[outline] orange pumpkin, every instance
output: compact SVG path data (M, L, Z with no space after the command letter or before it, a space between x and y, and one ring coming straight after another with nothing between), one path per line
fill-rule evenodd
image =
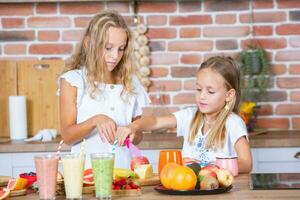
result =
M176 168L180 166L181 165L179 165L175 163L167 163L163 168L160 174L160 180L164 187L170 189L171 187L171 182L174 174L173 172Z
M171 183L171 189L178 190L194 190L197 182L197 177L193 170L191 168L184 166L178 166L173 172L173 177Z
M180 190L192 190L195 188L197 181L197 177L193 170L188 167L179 165L174 163L168 163L162 170L161 172L160 179L163 186L169 189Z

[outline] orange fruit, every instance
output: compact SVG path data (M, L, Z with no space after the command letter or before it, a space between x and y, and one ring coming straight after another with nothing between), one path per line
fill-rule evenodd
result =
M94 182L92 170L90 167L89 169L87 169L84 171L83 184L87 186L95 185L94 184Z
M25 188L27 184L27 179L23 178L18 178L16 179L11 179L9 180L7 188L12 191L15 190L20 190Z
M178 190L194 190L197 182L197 177L193 170L191 168L184 166L180 166L176 168L175 168L173 172L173 176L171 180L171 189Z
M160 174L160 180L162 184L165 188L171 189L171 185L172 179L174 175L173 171L178 167L181 166L175 163L167 163L163 168Z
M10 190L7 188L0 188L0 200L6 199L9 195L10 194Z

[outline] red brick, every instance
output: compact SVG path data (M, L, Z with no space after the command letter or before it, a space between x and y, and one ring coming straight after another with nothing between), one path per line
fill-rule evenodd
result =
M73 47L71 44L32 44L29 49L29 53L32 54L42 54L46 55L51 54L68 54L72 53Z
M70 18L66 17L32 17L28 18L28 25L29 27L38 28L56 28L65 27L69 27L71 26L71 22Z
M150 40L149 46L150 46L152 52L157 51L164 51L166 48L166 42L164 41L154 41Z
M293 115L300 114L300 104L279 104L276 108L275 110L275 114L282 115Z
M258 23L271 23L282 22L286 21L287 17L285 12L280 12L276 11L278 12L256 12L254 13L253 22ZM240 22L243 23L251 23L252 19L250 18L252 18L251 14L247 14L249 13L245 14L241 14L240 17Z
M202 60L202 58L200 54L183 54L181 57L181 63L186 64L200 64Z
M259 116L266 115L271 115L273 114L273 110L272 105L268 104L264 104L266 105L258 105L260 106L258 110L257 109L257 113Z
M192 80L185 80L184 83L184 90L195 90L196 88L196 83L195 78Z
M300 61L300 50L289 50L287 51L280 51L276 53L275 58L276 61Z
M187 16L170 16L170 25L195 25L210 24L212 23L212 19L210 15L191 15Z
M167 17L162 15L156 16L151 16L151 15L147 17L147 24L151 26L156 25L166 25L167 21Z
M258 36L272 36L273 32L273 27L271 26L254 26L254 29L253 30L255 35Z
M33 4L31 3L1 3L0 6L0 10L1 16L15 16L19 15L24 16L32 15L33 13Z
M62 36L62 40L65 41L80 41L84 33L83 30L67 30L69 31L64 31Z
M203 60L205 61L211 57L216 56L229 56L233 58L234 59L238 59L239 53L240 52L235 52L225 51L227 52L222 52L206 53L204 54L204 58Z
M292 91L290 95L291 97L291 101L300 101L300 92L294 91L295 92Z
M74 19L75 27L87 27L87 26L89 22L92 18L93 17L77 17Z
M176 2L154 2L156 3L150 2L139 2L138 5L138 11L141 13L160 13L169 13L176 12Z
M200 37L201 31L201 29L199 28L181 28L180 31L180 37L183 38L187 38Z
M244 27L236 26L234 27L205 27L204 30L204 36L207 37L241 37L248 36L250 32L249 27L243 26Z
M196 75L197 70L198 72L198 67L171 67L171 73L172 77L186 77L190 78L191 77L195 77Z
M261 128L276 128L285 129L289 128L289 120L286 118L258 118L256 122L256 127Z
M224 50L237 49L238 47L238 45L237 40L216 40L216 48L219 50Z
M249 2L247 1L237 1L219 0L211 0L207 1L204 1L204 10L207 11L229 11L244 10L248 10L249 6Z
M289 68L289 73L292 74L300 74L300 64L291 64Z
M4 46L4 53L7 54L13 55L26 54L26 48L27 48L25 44L8 44Z
M273 8L274 4L273 5L273 0L255 0L253 3L253 8L256 9L262 9Z
M169 73L169 72L168 68L164 67L151 67L151 78L155 78L166 77Z
M277 4L278 8L294 8L292 9L296 8L300 8L300 1L298 0L277 0Z
M190 12L201 11L201 2L197 2L189 1L187 2L179 2L179 12Z
M0 41L33 41L35 39L35 35L34 31L0 31Z
M38 34L38 40L43 41L58 41L60 35L59 31L39 31Z
M57 12L57 3L38 3L36 6L36 13L39 14L56 14Z
M193 93L180 93L182 94L178 94L173 97L173 104L195 104L196 100L195 102L195 94Z
M174 28L151 28L149 29L148 30L148 31L146 35L150 38L153 39L163 39L172 38L176 38L176 29Z
M300 118L292 118L292 128L296 129L300 129Z
M60 6L60 13L63 14L75 15L88 14L95 14L99 12L104 9L104 3L102 2L70 2L66 3L61 3Z
M234 14L218 14L220 15L216 15L216 24L235 24L236 22L236 15Z
M271 70L272 70L272 74L279 75L285 74L287 71L287 69L285 65L283 64L273 64Z
M275 102L286 101L287 99L287 92L285 91L267 91L265 94L261 95L257 98L259 102Z
M17 55L19 56L2 56L1 55L0 60L10 60L14 61L18 60L16 61L23 60L37 60L40 58L33 56L23 56Z
M129 6L130 4L126 2L112 2L108 1L107 4L107 8L110 10L116 10L120 13L128 13L129 11Z
M154 65L164 65L173 64L177 64L179 59L177 54L175 53L165 53L163 54L160 53L156 54L151 54L151 64Z
M282 25L278 25L276 28L276 33L280 35L295 35L300 34L300 24L286 24Z
M192 41L179 41L169 42L169 44L168 49L171 51L208 51L212 50L213 46L213 42L208 40L194 40Z
M182 86L181 88L181 81L173 80L175 81L169 80L165 80L167 81L155 81L155 83L150 86L149 89L150 92L154 92L157 91L157 86L160 86L162 91L164 92L167 91L177 91L181 90Z
M2 18L2 27L5 28L24 28L25 26L25 22L24 18Z
M260 44L263 48L268 49L279 49L286 48L287 46L287 42L285 38L278 38L274 39L253 39L243 40L241 44L242 46L242 48L244 48L252 44L256 41L259 41Z
M295 78L297 77L293 78L286 77L284 78L277 78L277 85L279 88L283 88L290 89L299 88L300 84L300 78Z
M170 95L162 94L161 94L159 98L154 94L155 95L149 95L149 96L151 100L151 104L154 105L163 105L170 104Z
M289 38L289 44L292 46L290 47L295 47L296 48L300 47L300 37L298 36L294 37Z

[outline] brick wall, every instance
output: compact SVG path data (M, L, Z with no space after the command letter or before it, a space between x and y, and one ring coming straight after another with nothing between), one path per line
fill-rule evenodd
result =
M152 61L151 66L152 71L151 78L153 83L149 90L151 97L155 105L145 111L149 113L166 112L158 103L156 96L156 89L158 85L162 85L162 99L170 111L174 111L194 103L194 78L195 72L201 62L211 55L222 54L236 56L251 39L251 26L250 3L246 0L227 1L223 0L211 0L207 1L175 1L147 2L139 3L139 9L140 15L150 28L148 35L151 41L152 53L151 57ZM0 4L0 59L20 59L69 58L80 38L82 31L93 14L104 9L114 9L119 11L132 26L133 21L129 2L85 2L83 3L39 3ZM300 129L300 123L300 0L254 0L254 28L258 38L263 46L268 50L273 65L272 70L275 75L273 81L272 86L261 104L258 125L262 127Z

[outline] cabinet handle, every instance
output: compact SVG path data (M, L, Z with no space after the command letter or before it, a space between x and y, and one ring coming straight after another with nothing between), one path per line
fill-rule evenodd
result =
M297 152L294 156L295 158L300 159L300 152Z
M39 70L44 69L48 69L50 67L49 64L35 64L34 67Z

